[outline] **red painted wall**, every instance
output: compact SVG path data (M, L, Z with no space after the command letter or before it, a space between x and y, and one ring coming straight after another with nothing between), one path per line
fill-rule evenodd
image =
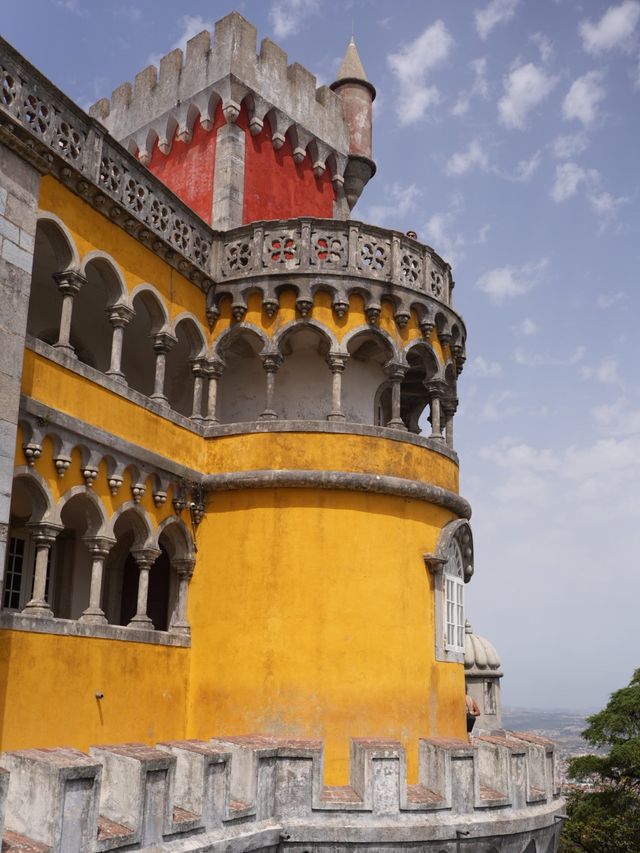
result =
M288 137L280 150L276 151L271 141L271 132L268 119L259 135L252 137L248 129L248 117L244 107L236 122L246 133L243 223L264 219L282 219L301 216L333 217L334 190L328 169L318 180L313 174L311 160L308 154L302 164L296 164L292 156L291 144ZM155 144L149 169L183 200L192 210L210 224L212 219L214 172L217 129L225 122L221 108L218 104L212 131L205 131L197 119L194 125L192 142L186 143L174 139L170 153L163 155Z
M194 125L191 143L182 142L174 138L170 153L165 156L155 144L149 168L159 178L196 213L207 222L211 223L213 200L213 183L217 128L224 123L224 118L219 104L214 119L214 128L210 131L204 131L198 117Z
M249 133L247 115L244 107L236 123L246 130L244 205L243 222L265 219L281 219L303 216L333 218L334 191L328 168L318 180L313 174L311 160L309 154L299 166L293 159L291 144L288 137L280 150L275 150L271 141L271 129L266 118L261 133L254 137Z

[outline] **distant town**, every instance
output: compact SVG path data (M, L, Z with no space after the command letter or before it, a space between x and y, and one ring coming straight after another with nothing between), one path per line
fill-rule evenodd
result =
M531 731L553 740L558 744L557 759L557 771L562 789L576 785L567 776L568 759L584 754L596 752L581 736L587 725L587 714L561 710L531 710L515 708L503 708L502 715L503 724L506 729L520 731Z

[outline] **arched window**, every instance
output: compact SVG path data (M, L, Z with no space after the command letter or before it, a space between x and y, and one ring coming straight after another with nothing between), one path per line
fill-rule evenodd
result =
M68 269L73 263L73 252L63 231L53 220L43 218L38 221L35 239L34 258L27 324L27 333L52 345L58 341L61 315L62 295L53 276Z
M218 393L217 416L220 423L234 423L256 421L264 408L265 400L265 373L260 356L266 341L251 329L236 327L221 343L219 352L226 365L218 383Z
M456 540L449 542L447 560L444 567L445 621L445 648L449 651L464 653L464 575L462 553Z
M331 409L331 373L326 361L331 345L328 336L312 325L306 323L297 325L284 335L280 342L279 347L284 358L276 381L275 408L279 417L291 420L325 420Z
M393 358L393 349L383 336L374 330L366 329L356 334L348 340L346 347L350 357L346 363L342 383L343 408L347 421L352 422L385 426L391 419L391 389L385 369L385 364Z

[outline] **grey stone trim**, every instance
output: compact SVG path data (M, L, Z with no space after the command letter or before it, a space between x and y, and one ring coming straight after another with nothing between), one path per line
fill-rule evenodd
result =
M255 488L316 488L330 490L340 490L384 494L431 503L449 510L464 518L471 518L471 505L463 498L455 493L432 484L393 476L325 470L280 470L260 469L256 470L204 475L202 482L207 491L230 491Z
M245 131L234 124L225 124L218 129L217 134L215 157L212 222L214 227L224 230L243 224L243 213L245 168Z
M346 422L277 420L275 421L259 421L231 424L220 424L205 427L205 436L210 438L251 433L328 433L333 434L367 436L423 447L448 458L457 465L458 461L457 453L444 445L442 441L434 440L430 437L417 435L401 430L397 430L385 427Z
M0 614L0 629L12 630L68 636L97 638L157 645L189 648L191 644L190 637L186 634L152 630L144 630L109 624L89 624L74 620L56 618L46 619L41 617L33 618L26 614L2 610Z

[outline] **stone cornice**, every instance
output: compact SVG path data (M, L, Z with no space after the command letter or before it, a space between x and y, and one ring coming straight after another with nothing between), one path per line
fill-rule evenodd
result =
M283 470L257 470L205 475L202 480L205 489L211 492L261 488L313 488L317 489L362 492L389 495L432 503L456 513L459 517L467 519L471 517L471 507L465 499L453 492L426 482L411 480L393 476L344 471L287 469Z

